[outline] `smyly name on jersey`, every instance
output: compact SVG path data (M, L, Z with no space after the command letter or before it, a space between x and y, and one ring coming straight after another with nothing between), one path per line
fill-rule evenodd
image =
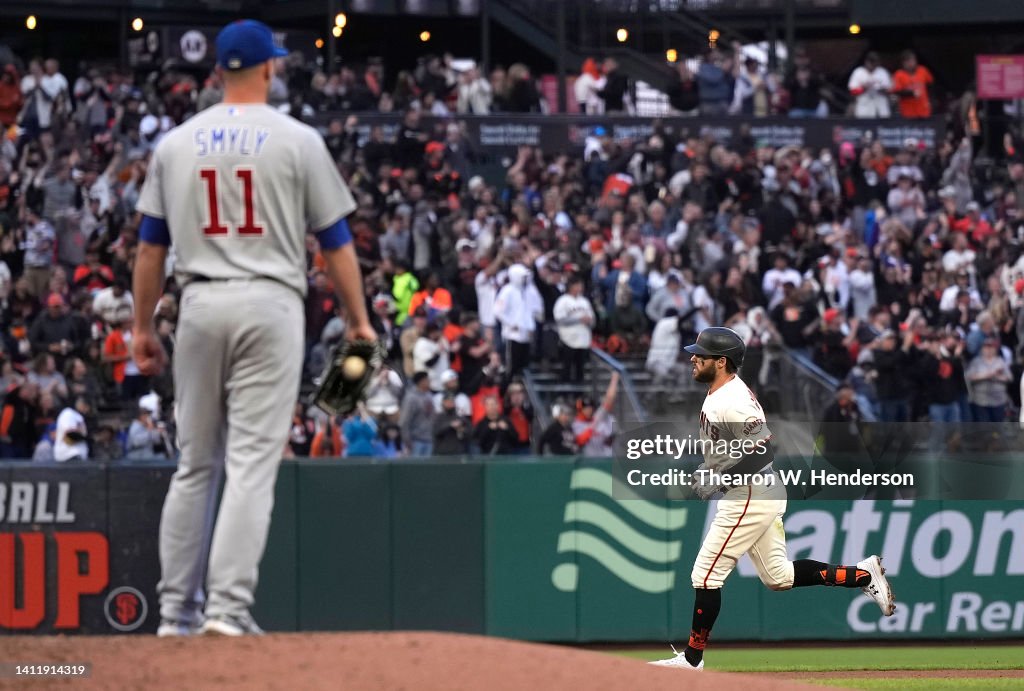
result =
M210 155L222 155L259 156L270 135L270 130L266 128L255 128L247 126L218 126L209 128L196 128L194 135L194 143L196 147L196 155L202 157Z

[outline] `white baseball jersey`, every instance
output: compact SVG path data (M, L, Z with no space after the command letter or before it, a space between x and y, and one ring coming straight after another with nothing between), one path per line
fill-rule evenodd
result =
M305 240L307 228L317 231L329 227L355 209L355 201L339 174L321 136L315 129L262 104L229 105L223 103L201 112L167 134L154 151L136 210L166 220L176 255L176 272L214 279L265 277L280 281L306 295Z
M752 391L737 375L715 391L707 395L700 414L700 438L706 466L720 472L729 469L741 460L737 451L743 441L748 440L746 452L750 452L750 445L760 440L769 440L773 436L767 426L764 412Z

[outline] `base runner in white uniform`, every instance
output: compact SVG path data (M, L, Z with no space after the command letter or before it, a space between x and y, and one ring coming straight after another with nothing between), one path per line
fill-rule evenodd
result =
M174 364L174 375L181 456L164 504L158 540L162 574L159 588L161 621L158 635L186 635L197 632L237 635L262 633L249 614L271 517L276 477L299 389L303 355L306 229L317 233L330 276L348 311L346 337L376 339L366 314L359 268L345 217L355 209L353 197L342 180L321 136L313 129L265 105L276 59L286 53L275 46L270 28L250 19L227 25L216 38L218 66L225 86L224 103L207 109L167 134L155 150L137 208L143 215L134 279L135 315L134 356L147 375L160 370L167 360L153 326L153 313L164 282L163 268L169 245L175 246L175 272L183 287ZM222 500L215 515L217 490L222 470L227 475Z
M859 588L877 603L885 616L891 616L895 610L894 597L878 556L870 556L853 566L832 565L808 559L789 561L782 517L787 507L787 491L772 468L774 453L763 409L737 373L746 350L741 336L726 327L710 327L701 331L695 344L684 347L691 356L693 379L710 386L698 420L704 459L691 484L698 497L706 500L722 492L714 519L697 556L690 576L695 595L691 632L686 648L669 659L650 664L693 670L703 669L703 652L722 603L722 586L741 556L748 553L762 582L772 590L786 590L796 587L817 585ZM738 480L744 484L722 485L720 481L727 474L729 480Z

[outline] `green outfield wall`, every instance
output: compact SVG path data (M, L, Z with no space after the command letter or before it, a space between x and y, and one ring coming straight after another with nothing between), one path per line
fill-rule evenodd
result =
M611 461L518 458L460 462L410 461L381 463L351 460L286 462L281 466L270 538L261 570L255 616L269 630L349 630L438 629L544 641L679 641L687 637L692 603L690 569L710 517L710 504L693 501L622 501L612 497ZM1020 502L886 500L834 501L791 501L786 516L790 557L849 563L868 553L882 553L899 603L896 616L884 619L867 597L841 588L813 588L774 593L761 585L746 557L725 586L723 610L714 634L717 640L1020 638L1024 633L1024 505ZM154 631L157 621L155 587L159 574L155 530L172 465L64 467L10 463L0 467L0 634L62 632L107 633Z

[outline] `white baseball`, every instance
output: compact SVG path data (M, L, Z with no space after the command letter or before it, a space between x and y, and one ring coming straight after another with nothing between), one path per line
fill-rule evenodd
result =
M361 378L365 373L367 366L366 360L358 356L352 355L345 358L342 364L342 372L346 379L355 380Z

